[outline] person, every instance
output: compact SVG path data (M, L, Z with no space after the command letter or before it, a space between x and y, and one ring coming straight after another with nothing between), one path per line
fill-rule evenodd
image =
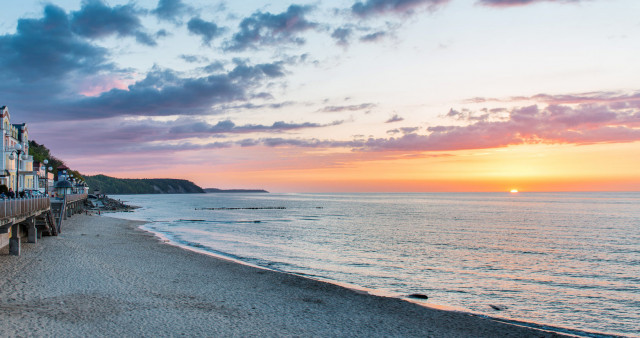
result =
M11 198L15 198L15 194L13 190L12 189L11 187L8 192L8 197Z
M4 192L1 192L0 195L1 200L2 199L6 199L7 197Z

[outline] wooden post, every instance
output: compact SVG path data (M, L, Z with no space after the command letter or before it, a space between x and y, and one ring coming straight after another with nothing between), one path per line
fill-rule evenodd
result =
M9 253L10 255L19 256L20 254L21 239L20 236L20 225L18 224L13 224L11 227L11 236L9 246Z
M35 217L30 217L32 218L27 219L26 224L27 222L27 230L28 238L27 242L30 243L37 243L38 235L38 230L36 226Z

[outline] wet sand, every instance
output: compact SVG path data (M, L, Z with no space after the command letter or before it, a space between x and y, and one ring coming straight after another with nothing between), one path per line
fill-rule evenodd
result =
M255 336L390 337L558 337L558 334L496 321L464 313L431 309L398 299L374 296L330 284L293 275L260 269L201 254L163 243L153 235L136 228L142 223L101 216L76 215L65 222L60 237L43 237L37 244L23 243L21 257L8 256L6 247L0 253L0 323L0 337L21 336L206 336L210 337Z

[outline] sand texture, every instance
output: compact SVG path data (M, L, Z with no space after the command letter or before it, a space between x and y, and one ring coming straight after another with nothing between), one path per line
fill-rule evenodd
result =
M21 257L8 256L5 248L0 255L0 336L110 336L117 337L202 336L210 337L251 336L392 337L551 337L555 334L498 322L468 314L430 309L397 299L366 295L334 285L287 274L263 270L192 252L160 242L152 235L136 228L140 223L101 216L76 215L65 222L61 236L43 238L36 244L23 243Z

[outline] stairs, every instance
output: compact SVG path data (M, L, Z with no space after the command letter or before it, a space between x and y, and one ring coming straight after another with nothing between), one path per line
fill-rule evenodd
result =
M36 227L42 232L50 236L58 236L58 229L55 222L52 211L48 210L36 218L35 222Z

